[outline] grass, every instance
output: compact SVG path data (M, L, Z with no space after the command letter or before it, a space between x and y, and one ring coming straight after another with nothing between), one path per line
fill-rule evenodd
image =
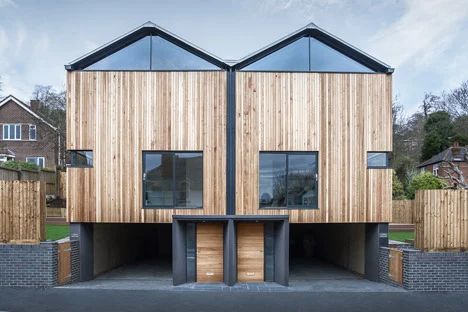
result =
M69 236L70 231L69 230L69 225L60 225L46 224L46 240L58 240L66 237Z
M389 239L403 242L407 240L414 240L415 235L413 231L397 231L393 232L389 232Z

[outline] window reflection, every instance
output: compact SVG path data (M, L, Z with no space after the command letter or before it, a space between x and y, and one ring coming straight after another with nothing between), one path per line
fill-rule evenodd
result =
M262 153L260 156L260 178L259 182L260 190L260 207L286 207L286 154L274 154Z

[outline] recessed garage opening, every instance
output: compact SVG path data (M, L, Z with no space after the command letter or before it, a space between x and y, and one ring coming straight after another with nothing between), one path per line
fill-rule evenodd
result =
M301 281L324 280L359 279L364 275L365 265L365 224L290 224L290 243L289 247L290 253L290 283Z
M95 224L93 230L94 270L95 279L106 280L145 280L158 281L172 283L172 235L171 224Z

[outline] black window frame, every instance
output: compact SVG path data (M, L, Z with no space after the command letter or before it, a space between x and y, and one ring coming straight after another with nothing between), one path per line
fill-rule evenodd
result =
M392 152L388 151L367 151L366 156L366 165L367 169L391 169L392 167ZM371 154L371 153L385 154L386 156L386 165L382 166L370 166L368 161L369 159L369 154Z
M203 151L197 150L169 151L149 150L147 151L143 151L142 156L142 205L143 209L203 209L204 205L204 155ZM176 169L175 160L175 154L189 154L191 153L197 153L201 154L202 160L201 175L202 173L202 185L201 183L202 191L201 206L185 207L176 205L176 180L175 173ZM146 159L145 155L149 154L172 154L172 180L171 184L172 190L172 205L146 205L146 181L145 175L146 163Z
M78 150L67 150L68 155L69 153L69 157L70 163L66 165L68 166L66 167L73 168L93 168L94 166L94 151L92 150L82 149ZM73 163L73 160L77 158L73 156L78 152L91 152L91 165L77 165ZM88 158L87 155L86 158Z
M316 210L320 209L319 202L319 151L260 151L259 153L258 166L259 170L258 179L258 190L260 190L260 158L262 154L282 154L286 156L285 187L285 199L286 205L278 207L260 207L260 196L258 202L258 209L265 210L273 209L280 210ZM315 205L307 206L288 205L288 186L289 164L289 155L315 155L316 161L316 170L315 174L316 184L316 198Z

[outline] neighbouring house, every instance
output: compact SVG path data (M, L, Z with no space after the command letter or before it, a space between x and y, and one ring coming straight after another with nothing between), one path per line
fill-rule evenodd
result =
M460 146L458 142L454 142L452 146L428 159L417 166L420 170L425 171L431 172L435 176L439 177L443 179L451 186L455 186L454 183L457 183L450 176L457 177L456 168L463 176L465 181L468 182L468 146Z
M37 113L38 101L31 101L30 106L13 96L9 95L0 101L0 162L11 160L24 161L33 163L42 168L55 168L57 164L57 160L59 141L59 137L55 127L53 126Z
M392 205L392 170L390 164L392 145L392 68L315 25L311 24L238 61L226 61L149 22L64 66L67 71L67 146L70 156L67 172L67 205L72 237L80 240L80 280L89 280L121 265L143 263L156 269L140 273L150 278L172 279L175 285L191 282L203 283L272 282L287 285L290 279L314 279L335 271L336 266L374 281L378 280L379 248L386 245Z

